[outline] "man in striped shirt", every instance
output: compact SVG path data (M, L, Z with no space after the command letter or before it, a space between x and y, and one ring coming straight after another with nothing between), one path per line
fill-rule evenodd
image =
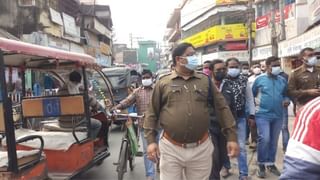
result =
M306 179L311 180L320 179L320 120L320 96L307 103L303 108L300 109L300 110L294 124L294 129L288 145L287 150L284 161L284 169L280 178L281 180L302 179Z
M116 109L124 109L135 103L137 108L137 113L140 115L144 115L150 103L150 99L152 94L153 88L153 79L152 72L149 70L145 69L142 73L142 87L140 87L134 90L128 97L121 101L118 105L113 108ZM147 158L146 149L147 151L147 142L144 136L144 130L142 126L143 124L143 118L139 120L140 136L142 140L144 155L144 161L147 180L152 180L156 179L156 174L154 165L152 161Z

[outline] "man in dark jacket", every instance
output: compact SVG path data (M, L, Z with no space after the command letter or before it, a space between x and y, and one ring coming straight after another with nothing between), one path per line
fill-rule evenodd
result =
M225 178L226 177L230 175L229 171L230 167L231 169L230 164L224 164L226 163L228 158L227 154L226 145L226 139L224 135L222 134L220 124L219 126L219 121L212 111L210 114L210 132L215 150L213 154L213 164L210 177L210 180L219 180L220 178L220 170L221 172L221 176ZM225 78L226 74L226 70L225 63L222 61L224 60L216 59L211 62L210 68L212 71L211 77L214 83L226 99L226 103L228 104L233 115L235 116L235 111L231 108L235 107L232 105L234 96L232 92L232 91L227 88L226 87L222 89L221 86L222 80Z

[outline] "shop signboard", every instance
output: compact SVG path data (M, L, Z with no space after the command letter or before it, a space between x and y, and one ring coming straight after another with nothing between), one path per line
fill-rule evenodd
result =
M110 67L111 65L111 58L110 56L106 56L98 52L97 52L95 57L96 57L97 64L101 65L99 66Z
M100 51L102 54L109 55L111 54L110 46L107 44L103 42L100 42Z
M79 37L78 31L76 25L74 17L67 15L69 14L62 13L63 18L64 28L65 33L73 36Z
M62 26L63 26L63 22L61 16L61 14L57 11L51 8L50 9L50 13L51 21Z
M229 41L244 40L248 39L248 35L247 28L244 24L231 24L229 25L221 25L212 27L206 30L196 34L183 40L183 42L187 42L193 44L197 49L197 47L201 47L218 41ZM253 23L253 28L255 28L255 26Z
M259 29L267 27L270 23L271 19L271 12L267 13L267 14L256 18L256 29ZM286 5L284 9L284 16L285 20L290 19L295 17L295 5L294 3L292 4ZM276 23L279 23L280 21L280 14L279 10L277 10L275 15L275 19Z
M270 45L267 46L259 47L253 49L252 54L252 59L255 60L261 60L266 59L271 56L272 56L272 46Z
M320 46L320 26L319 26L295 38L285 41L279 43L279 57L286 57L296 55L304 48L308 47L315 48L319 48Z

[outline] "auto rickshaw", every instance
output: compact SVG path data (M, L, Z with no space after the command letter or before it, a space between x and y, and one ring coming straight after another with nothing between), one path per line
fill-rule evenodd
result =
M113 67L111 68L106 68L102 69L103 72L105 76L109 79L111 83L113 88L114 101L117 105L119 103L129 95L129 88L137 88L140 84L140 77L137 71L136 70L125 67ZM123 125L124 120L126 120L126 117L117 117L118 121L114 121L113 123L119 125ZM122 113L127 113L126 110L123 110Z
M137 87L139 84L139 77L137 71L134 70L126 67L113 67L111 68L106 68L102 69L105 75L110 81L112 85L115 102L119 103L122 100L128 96L128 88L133 84L135 84Z
M0 131L3 131L4 137L1 142L0 163L0 178L5 177L8 179L71 179L83 172L96 165L100 165L104 159L110 155L108 144L108 132L111 120L104 112L91 112L89 105L89 99L90 95L96 97L106 110L114 105L113 103L112 86L109 80L104 75L94 58L87 55L59 50L7 39L0 38L0 82L1 86L0 117ZM5 67L12 67L19 68L21 74L22 82L21 117L22 117L21 126L16 126L13 120L11 101L6 90L5 71ZM68 82L68 74L75 70L81 72L82 82L80 93L74 94L59 94L62 88L66 86ZM98 119L102 124L98 135L95 139L90 137L91 133L91 118ZM26 85L25 78L27 69L34 80L33 81L33 94L26 90ZM50 77L55 86L53 89L46 89L42 88L42 80L45 75ZM69 124L69 127L62 126L63 122ZM74 122L75 117L83 120ZM8 159L2 163L1 159Z

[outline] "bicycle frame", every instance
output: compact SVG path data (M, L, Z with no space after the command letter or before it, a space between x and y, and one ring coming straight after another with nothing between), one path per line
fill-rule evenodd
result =
M118 176L118 180L122 180L123 178L124 173L127 172L127 163L129 160L130 169L133 170L133 162L136 155L132 151L132 144L130 140L130 139L132 135L129 131L128 125L129 126L133 125L135 135L136 135L138 140L138 135L139 128L137 127L135 122L138 120L132 120L132 118L128 116L128 120L126 120L125 132L122 139L117 167Z

